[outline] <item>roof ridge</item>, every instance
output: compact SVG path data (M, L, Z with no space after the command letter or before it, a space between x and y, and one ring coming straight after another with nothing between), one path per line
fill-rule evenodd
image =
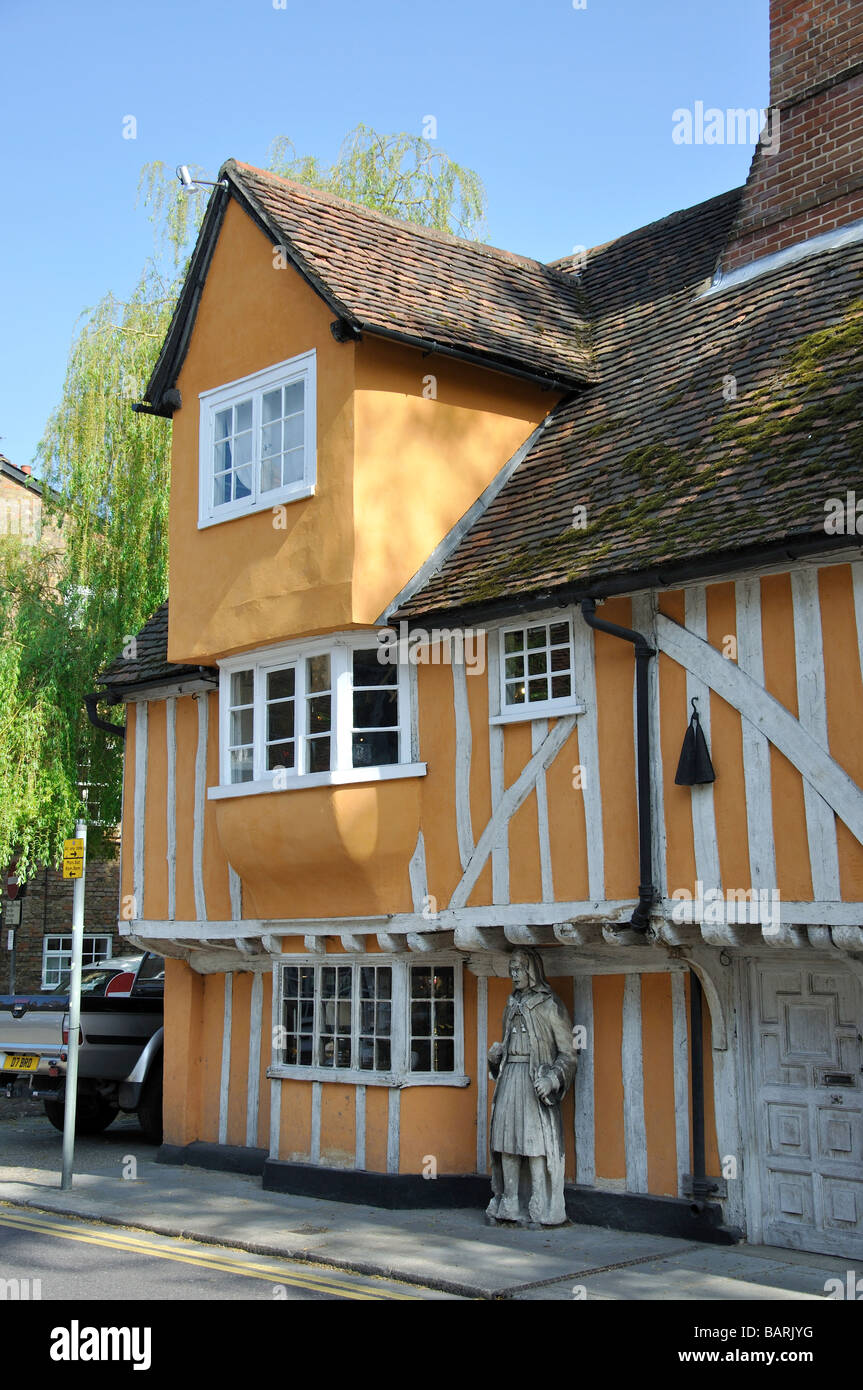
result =
M282 185L300 197L308 197L329 205L345 208L358 215L422 237L465 248L474 253L481 253L528 268L561 275L554 264L485 242L458 236L452 233L384 213L329 192L232 158L224 162L221 172L228 171L230 166L241 175L244 170Z

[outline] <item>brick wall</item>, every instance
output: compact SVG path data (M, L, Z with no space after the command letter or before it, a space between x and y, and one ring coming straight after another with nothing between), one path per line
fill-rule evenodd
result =
M34 541L39 538L41 527L41 512L42 504L40 494L0 472L0 537L11 535L20 535L25 541Z
M16 992L38 989L41 983L44 935L71 933L73 880L63 880L61 872L49 868L40 870L28 883L22 903L22 923L16 930ZM93 861L86 864L84 932L108 933L116 937L119 906L119 862L115 861ZM9 953L6 948L7 936L5 913L0 946L0 993L9 991Z
M723 257L722 268L728 271L817 235L840 228L863 218L863 3L859 0L773 0L771 7L771 135L775 131L778 111L778 149L771 152L769 144L756 150L732 239Z

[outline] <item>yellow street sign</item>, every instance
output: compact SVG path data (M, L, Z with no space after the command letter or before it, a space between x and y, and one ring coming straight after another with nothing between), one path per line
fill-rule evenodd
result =
M72 838L64 840L63 855L63 878L77 879L83 877L84 853L84 839Z

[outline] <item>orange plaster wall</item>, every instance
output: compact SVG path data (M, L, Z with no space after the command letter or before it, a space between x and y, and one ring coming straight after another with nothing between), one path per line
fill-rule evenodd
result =
M861 677L850 565L822 568L819 572L829 747L831 755L859 786L863 786L863 740L860 735L863 724L863 681ZM859 902L863 897L863 847L837 816L836 821L842 898Z
M168 659L181 662L210 662L215 656L301 634L342 628L350 625L354 511L351 472L353 441L354 344L337 344L328 329L334 314L292 268L276 269L270 241L232 199L228 207L202 295L188 353L177 381L184 405L174 414L170 530L171 605ZM314 497L287 504L285 528L274 528L272 509L198 530L198 470L199 394L315 348L317 355L317 491Z
M387 1166L388 1100L388 1088L384 1086L368 1086L366 1090L366 1171L386 1172Z
M409 778L337 788L320 787L227 799L208 803L222 848L216 866L218 895L229 918L226 857L242 877L244 916L264 918L328 917L410 911L411 907L408 865L415 848L420 824L420 799L424 778Z
M711 734L710 751L717 777L713 790L721 879L724 889L748 889L751 885L748 845L741 715L714 692L710 693ZM710 585L706 590L708 642L721 652L728 638L736 638L736 604L734 583Z
M356 458L354 501L357 521L354 557L354 620L360 623L374 621L561 397L527 383L444 357L423 356L419 350L368 336L357 346L355 416ZM431 373L436 381L436 399L423 397L425 380Z
M638 872L637 797L635 768L633 695L635 674L633 650L629 643L602 632L594 632L595 650L597 717L604 839L605 885L607 899L619 899L637 896ZM600 615L603 620L632 627L631 602L627 599L616 599L603 605Z
M660 735L663 769L663 792L665 808L667 885L669 897L679 888L693 892L696 875L690 789L676 786L674 780L683 740L691 712L687 704L685 670L665 654L658 656L661 718ZM659 595L659 610L672 620L682 624L685 616L683 594L678 591Z
M176 717L176 915L179 920L196 918L193 871L194 772L198 730L196 702L192 696L177 698Z
M148 750L146 780L144 905L140 916L149 919L159 920L167 918L168 910L167 881L167 833L166 810L167 778L166 737L166 706L164 700L148 701Z
M252 976L250 972L233 971L229 1089L227 1140L228 1145L246 1145L246 1108L247 1104Z
M208 918L215 920L228 920L232 918L227 860L225 850L220 839L215 810L217 803L208 800L205 795L204 808L203 875ZM208 701L208 725L206 786L219 785L219 697L217 691L198 697Z
M272 1013L273 978L272 972L266 972L263 977L262 1012L262 1036L260 1053L259 1105L257 1147L269 1149L271 1084L265 1073L272 1062L272 1031L271 1027Z
M479 639L482 662L476 670L468 666L466 680L472 737L472 750L470 784L470 804L474 844L478 841L491 816L490 754L488 731L489 713L487 655L488 639L485 635ZM490 856L468 900L468 906L490 904L492 900L492 873Z
M201 1132L201 1105L204 1032L204 978L181 961L168 958L166 962L166 979L164 1014L165 1043L164 1088L164 1143L183 1145L199 1139Z
M290 1080L281 1082L279 1158L285 1160L308 1161L310 1157L311 1143L312 1082Z
M205 1141L218 1142L222 1044L224 1027L225 993L227 976L223 974L204 975L202 1067L201 1086L201 1111L200 1138Z
M582 790L573 786L574 770L579 763L577 726L546 773L550 848L554 893L556 901L584 901L588 899L587 839L584 795Z
M508 828L510 893L511 902L537 902L542 900L541 870L539 852L537 795L533 789L510 820ZM529 721L504 725L504 783L507 788L514 783L531 757L531 725Z
M451 668L443 665L422 664L417 667L419 703L419 737L421 758L428 765L428 775L421 786L421 810L425 845L429 894L436 898L439 910L447 905L461 877L461 871L455 817L455 783L454 778L455 732ZM472 733L478 738L477 726Z
M782 899L800 901L813 898L802 777L784 755L770 745L773 820L778 886ZM765 577L761 581L765 688L796 717L798 713L794 656L795 651L791 584L787 574Z
M593 978L594 1038L595 1164L597 1177L605 1179L625 1179L626 1173L623 1112L622 1043L623 1000L625 977L621 975L606 975Z
M321 1162L332 1166L353 1168L355 1161L355 1087L329 1083L322 1085L321 1123Z
M677 1163L674 1095L671 978L669 974L645 973L641 979L643 1076L645 1124L648 1166L648 1191L653 1194L677 1196Z

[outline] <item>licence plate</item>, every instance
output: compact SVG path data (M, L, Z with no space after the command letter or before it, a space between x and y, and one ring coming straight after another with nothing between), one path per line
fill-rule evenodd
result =
M30 1071L36 1071L39 1063L39 1059L38 1055L32 1054L7 1054L3 1065L5 1070Z

